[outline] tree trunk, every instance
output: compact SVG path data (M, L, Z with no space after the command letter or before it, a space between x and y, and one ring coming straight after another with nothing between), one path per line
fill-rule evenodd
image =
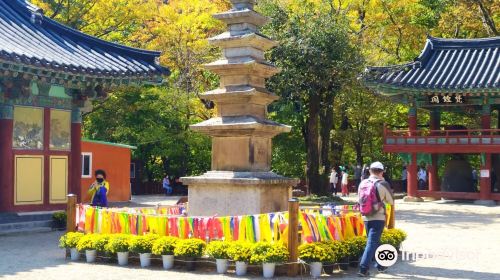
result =
M337 142L336 141L332 147L333 151L333 159L334 163L336 166L343 165L342 161L343 159L343 153L345 144L345 140L346 139L342 138ZM342 133L342 136L345 132L349 127L349 120L346 112L347 108L347 107L344 103L341 108L341 120L342 120L338 131Z
M333 111L334 93L332 92L325 97L323 108L321 109L320 120L321 127L320 131L321 143L321 151L322 177L322 187L324 192L327 192L328 188L328 182L327 178L330 173L331 166L331 162L329 157L330 147L331 130L333 129Z
M319 173L319 159L318 134L319 119L320 103L320 99L319 95L315 93L310 96L308 107L308 115L306 127L307 142L307 168L306 172L308 184L310 191L315 194L322 194L322 190Z
M363 151L362 146L362 142L360 146L359 143L355 144L354 146L356 154L356 164L360 166L364 165L363 164L363 159L362 155Z

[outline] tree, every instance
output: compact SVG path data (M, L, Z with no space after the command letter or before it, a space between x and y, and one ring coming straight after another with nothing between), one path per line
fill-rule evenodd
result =
M179 97L174 89L166 87L128 87L116 90L107 101L96 106L94 111L84 116L84 135L89 138L134 145L138 148L133 151L134 157L142 160L146 167L147 180L159 180L165 172L182 176L188 174L198 174L208 169L210 161L210 140L204 136L185 129L189 122L198 122L200 118L193 117L187 119L183 108L189 108L193 113L203 106L199 101L195 103L184 95ZM185 146L189 146L188 153L185 153Z
M271 78L268 83L270 89L289 101L293 104L300 104L303 120L301 130L307 152L307 161L306 176L312 192L319 194L325 194L327 190L326 180L322 180L321 175L326 178L330 164L329 159L321 160L322 150L329 151L330 139L330 132L333 126L332 114L333 110L333 101L336 95L343 86L352 82L363 61L357 48L351 43L348 33L345 19L328 11L322 12L317 10L303 1L298 1L304 4L304 9L297 11L274 2L260 2L260 8L264 13L272 18L272 22L264 29L265 33L279 41L279 45L270 52L269 59L282 69L281 73Z
M123 142L138 146L133 157L144 161L149 180L157 179L166 171L172 174L183 175L199 174L209 169L210 159L210 146L208 138L189 131L189 125L211 117L212 112L206 109L200 101L199 94L204 91L212 89L217 85L217 77L203 69L202 65L215 59L219 54L219 50L209 45L207 39L223 31L224 25L213 18L212 14L227 9L226 1L198 0L187 1L183 0L163 1L151 0L38 0L35 3L44 9L47 16L91 35L131 46L162 51L160 62L171 69L172 74L167 80L165 85L157 88L146 87L142 88L130 87L122 88L110 93L110 97L102 103L96 103L95 111L85 116L84 131L86 136L94 139Z

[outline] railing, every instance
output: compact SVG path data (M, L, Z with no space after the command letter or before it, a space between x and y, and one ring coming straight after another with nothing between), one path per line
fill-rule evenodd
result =
M500 145L500 129L475 129L453 130L391 130L385 126L384 131L384 143L387 145Z

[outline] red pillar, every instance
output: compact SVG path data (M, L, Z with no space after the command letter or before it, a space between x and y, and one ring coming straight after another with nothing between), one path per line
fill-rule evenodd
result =
M484 165L481 166L480 179L480 199L483 200L491 200L491 158L492 160L491 154L487 153L486 155L485 153L485 160ZM481 176L483 172L486 173L487 171L488 176L486 177Z
M82 197L81 182L81 171L82 167L81 158L81 139L82 135L81 130L81 118L79 109L72 112L71 137L71 161L70 165L71 167L71 171L69 192L78 195L78 201L81 201Z
M440 189L440 184L438 176L438 155L436 154L431 154L431 163L429 166L428 175L429 173L429 191L439 191ZM438 110L434 110L430 112L430 125L431 135L436 135L438 130L440 130L440 113Z
M407 167L407 193L409 197L417 197L417 154L412 152L411 157L411 161L409 165Z
M13 119L0 119L0 212L9 211L13 210L14 184L14 179L13 181L14 172L14 168L13 163L14 163L12 147L13 131ZM2 114L0 111L0 118Z
M432 191L440 191L440 184L438 176L438 168L437 159L438 155L437 154L433 154L431 155L432 163L429 167L428 174L429 172L429 190Z
M491 161L492 157L490 153L486 153L485 156L484 165L481 166L480 179L480 200L490 200L491 190ZM481 125L482 129L491 129L491 111L490 106L485 99L485 103L483 107L481 119ZM488 176L483 177L481 173L487 173ZM483 134L489 134L488 132Z
M410 136L417 135L417 110L416 105L414 102L410 104L410 107L408 113L408 127L410 132Z
M482 129L490 129L491 127L491 115L489 114L483 114L481 117L481 125Z

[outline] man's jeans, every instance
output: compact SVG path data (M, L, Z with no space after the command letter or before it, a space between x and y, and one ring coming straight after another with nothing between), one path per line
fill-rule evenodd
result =
M368 271L371 263L374 258L376 249L378 248L380 241L381 235L383 231L385 225L385 221L379 220L372 221L365 221L365 225L367 236L367 243L363 254L360 263L360 271L364 273Z

